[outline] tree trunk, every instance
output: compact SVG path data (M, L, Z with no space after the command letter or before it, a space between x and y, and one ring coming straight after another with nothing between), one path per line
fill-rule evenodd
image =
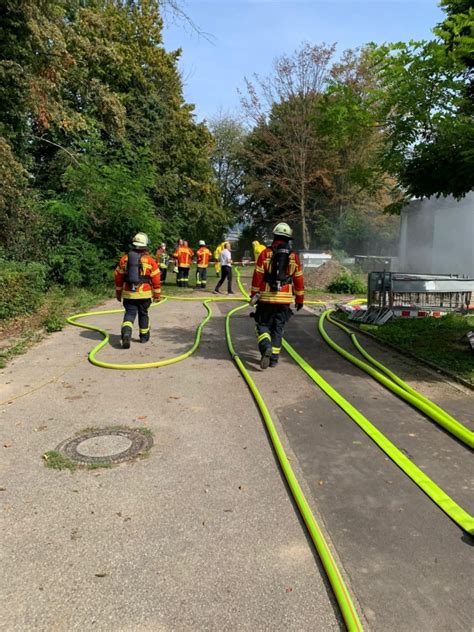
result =
M302 239L303 249L308 250L310 246L310 237L306 221L306 213L305 194L304 183L302 183L301 190L300 203L301 223Z

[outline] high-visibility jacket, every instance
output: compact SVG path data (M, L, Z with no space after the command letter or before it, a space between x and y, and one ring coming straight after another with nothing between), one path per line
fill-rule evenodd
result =
M149 282L142 282L137 286L136 291L132 291L126 280L127 273L128 255L122 256L114 272L115 280L115 285L116 291L121 292L122 298L131 299L156 298L160 298L160 272L157 263L149 253L145 253L141 256L140 267L140 277L149 277Z
M157 250L155 257L157 261L160 268L161 269L167 269L170 257L168 253L160 248L160 249Z
M217 274L220 274L221 270L220 258L220 254L225 247L225 242L223 242L217 246L214 252L215 266L215 270Z
M271 247L267 247L260 254L257 260L252 280L251 295L260 294L259 302L263 303L280 304L289 304L293 302L303 304L304 302L304 281L302 269L299 257L295 251L290 251L287 275L291 278L291 282L283 286L277 291L272 291L266 278L270 271L270 266L273 255L273 251ZM283 243L281 240L275 240L271 245L276 248Z
M252 242L254 257L254 261L256 262L257 261L260 254L267 247L256 240Z
M191 260L194 255L194 253L192 249L186 246L179 246L173 255L177 262L178 267L187 268L191 267Z
M202 246L196 251L197 259L197 268L207 268L209 264L210 258L212 257L212 253L207 246Z

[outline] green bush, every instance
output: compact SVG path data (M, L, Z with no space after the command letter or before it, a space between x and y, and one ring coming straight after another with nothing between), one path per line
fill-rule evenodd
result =
M67 286L86 287L97 287L111 282L113 269L116 262L107 257L103 250L80 237L69 239L67 243L58 245L47 255L47 262L50 269L51 279L56 283Z
M66 299L65 291L64 288L55 286L49 290L46 302L47 311L42 321L43 328L49 333L52 333L63 329L65 324L65 319L63 314L63 310Z
M19 263L0 260L0 319L8 318L33 312L41 305L46 287L47 273L46 266L38 263Z
M342 271L337 278L327 286L328 291L338 294L361 294L367 291L366 285L360 277L349 272Z

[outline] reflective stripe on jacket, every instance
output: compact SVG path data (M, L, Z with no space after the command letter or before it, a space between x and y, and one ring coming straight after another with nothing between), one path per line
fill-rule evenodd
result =
M293 282L282 286L279 291L271 291L269 283L265 281L265 277L270 271L270 265L273 255L273 250L270 248L265 248L258 257L252 279L251 296L260 293L259 302L265 303L282 304L299 303L304 304L304 282L302 269L298 254L292 250L289 256L289 261L287 273ZM276 247L283 242L276 240L271 245Z
M173 256L177 261L177 265L180 267L189 268L191 265L191 260L194 254L193 250L190 247L183 246L178 247Z
M144 253L141 257L141 264L140 275L150 277L150 282L145 282L141 283L137 286L136 291L133 291L126 281L127 271L128 255L124 255L120 260L114 272L115 280L115 289L122 293L122 298L130 299L155 298L160 298L160 272L157 263L150 254Z
M197 259L197 268L207 268L209 264L209 261L212 256L212 252L210 250L207 246L202 246L196 251Z

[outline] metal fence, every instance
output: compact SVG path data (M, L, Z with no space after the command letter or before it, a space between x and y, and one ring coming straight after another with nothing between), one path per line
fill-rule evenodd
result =
M451 311L463 311L469 308L474 290L474 279L455 275L424 275L385 272L371 272L368 276L368 306L387 307L397 312L401 308L425 310L435 310L444 312Z

